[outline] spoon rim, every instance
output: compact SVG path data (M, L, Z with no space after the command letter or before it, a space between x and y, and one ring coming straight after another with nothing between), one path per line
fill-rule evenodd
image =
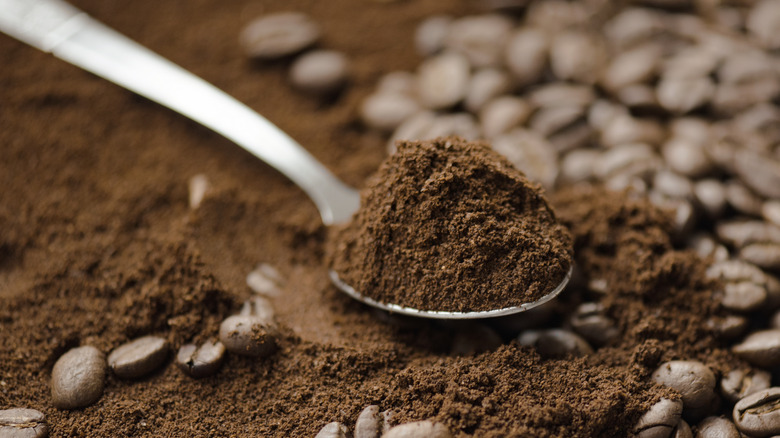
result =
M393 313L402 315L429 319L452 320L481 319L493 318L511 315L523 312L547 303L559 295L567 285L572 275L574 265L571 265L566 274L557 287L536 301L515 306L484 311L462 312L421 310L396 304L382 303L358 293L355 289L340 279L337 272L330 268L329 273L331 280L340 290L356 300L373 307Z

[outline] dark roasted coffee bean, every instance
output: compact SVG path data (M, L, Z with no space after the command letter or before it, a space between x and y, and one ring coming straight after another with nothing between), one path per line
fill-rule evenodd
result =
M48 436L48 426L46 422L44 414L36 410L21 408L13 408L11 409L0 410L0 437L5 438L44 438Z
M753 437L767 437L780 434L780 387L774 387L750 395L737 402L733 410L733 420L739 430L743 433Z
M771 386L771 374L766 371L760 370L756 370L736 369L729 372L721 379L721 392L728 401L735 403L742 398L759 391L767 389Z
M216 373L221 365L225 354L225 346L220 342L207 341L200 347L194 344L183 345L177 354L176 360L177 364L181 370L192 377L197 378L205 377Z
M637 438L645 438L668 437L674 428L676 428L680 421L683 408L683 404L681 400L674 401L664 398L662 398L649 409L638 421L634 427L633 432Z
M74 409L90 405L99 399L103 392L105 381L105 374L106 362L103 353L91 346L84 346L72 349L57 360L52 371L52 401L55 407L62 409Z
M116 375L121 378L128 379L142 377L154 371L162 365L167 357L169 352L169 347L167 341L161 337L153 336L145 336L122 345L111 352L108 357L108 364Z
M770 329L756 332L749 335L740 343L734 346L731 350L739 357L757 366L767 368L775 367L780 365L780 329Z
M733 422L724 418L718 417L707 417L700 422L697 426L696 438L741 438L740 434Z
M652 375L652 381L673 389L681 394L684 408L684 415L688 418L702 418L713 410L717 401L717 396L714 391L716 384L715 376L709 368L699 361L684 361L679 360L663 363Z
M259 357L266 357L273 353L276 349L276 340L278 336L278 330L273 322L258 316L252 315L233 315L224 320L220 326L219 337L227 350L233 353L246 356Z

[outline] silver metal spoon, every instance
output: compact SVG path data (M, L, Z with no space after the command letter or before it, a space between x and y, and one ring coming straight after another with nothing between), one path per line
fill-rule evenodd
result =
M359 207L359 195L357 191L343 183L293 139L274 125L245 105L203 80L109 28L66 2L59 0L0 0L0 31L171 109L199 123L224 136L281 172L302 189L316 205L325 226L347 222ZM563 281L552 291L537 301L518 306L479 312L456 312L428 311L375 301L362 295L341 280L335 271L330 271L331 280L341 290L361 302L387 311L418 317L442 319L473 319L503 316L521 312L545 303L560 293L568 282L571 274L571 268Z

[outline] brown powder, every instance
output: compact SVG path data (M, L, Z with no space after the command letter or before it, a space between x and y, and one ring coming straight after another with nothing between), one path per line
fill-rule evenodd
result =
M361 208L350 223L334 233L332 249L332 267L344 281L362 294L377 301L419 309L464 312L493 310L533 302L555 289L565 276L571 264L571 236L557 221L538 185L531 184L525 176L486 144L452 137L423 142L399 142L397 153L387 159L369 181L361 197Z

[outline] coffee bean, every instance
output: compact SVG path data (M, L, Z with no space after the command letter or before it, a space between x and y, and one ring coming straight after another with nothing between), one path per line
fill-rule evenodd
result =
M502 15L494 14L486 14L486 15L468 16L453 21L448 28L445 43L447 48L466 56L472 66L477 67L495 67L501 64L503 52L513 26L511 20Z
M577 357L587 355L593 353L593 349L584 338L570 331L562 329L547 329L543 330L533 330L525 332L518 337L518 342L522 345L530 346L534 347L541 356L545 358L557 358L567 356L573 356Z
M762 0L755 4L749 13L746 22L747 30L767 49L780 49L780 9L780 2L777 0Z
M647 8L627 7L616 14L605 26L605 33L611 44L616 45L618 49L624 49L657 35L661 32L667 29L667 25L668 21L665 13L652 9Z
M540 80L547 63L549 42L547 34L543 30L531 27L524 27L517 30L509 39L506 49L506 64L508 69L515 79L519 86L522 86L538 82Z
M558 107L576 107L585 108L592 104L596 98L593 88L589 86L572 84L564 82L553 82L540 86L532 91L529 97L529 101L534 105L541 108Z
M272 354L276 349L276 340L278 336L278 330L273 322L261 317L254 315L242 315L232 315L221 323L219 333L220 340L228 351L239 355L255 357L266 357Z
M725 317L713 317L707 320L706 326L718 333L720 337L726 340L734 340L742 336L748 327L748 321L746 317L735 315L729 315Z
M161 366L167 357L169 352L169 346L165 339L155 336L144 336L122 345L111 352L108 357L108 364L117 376L124 379L129 379L142 377L152 372Z
M450 16L432 16L422 21L415 31L414 42L417 53L423 56L430 56L439 52L443 49L445 40L447 36L449 27L453 20Z
M360 115L363 122L369 127L381 131L389 132L394 130L404 121L420 110L419 104L412 98L399 93L380 92L371 95L366 98L360 107Z
M428 420L420 421L398 425L388 430L382 437L385 438L453 438L447 427L440 423L436 423Z
M550 135L549 141L553 146L554 150L559 153L563 153L572 150L585 147L591 143L595 137L595 133L591 126L587 124L586 120L583 118Z
M454 106L465 97L470 79L470 66L468 60L462 55L452 52L447 52L427 59L418 67L418 91L421 103L426 107L432 109L444 109Z
M701 77L687 78L665 78L661 80L657 86L656 95L659 103L663 108L672 113L679 114L687 113L697 108L704 106L709 100L715 89L715 84L710 78L706 76Z
M601 152L590 149L575 149L568 153L562 158L560 166L560 176L562 181L572 183L589 180L593 177L595 164L600 160Z
M683 48L664 60L661 75L663 79L698 79L710 76L718 65L719 61L719 56L706 48L699 46L692 46L687 48Z
M540 182L547 189L552 191L558 174L558 158L551 144L541 136L536 133L520 128L516 128L509 132L493 139L493 149L503 155L520 170L524 172L531 180Z
M654 151L649 145L641 143L629 143L608 150L602 153L601 159L595 163L594 173L600 180L606 180L616 175L645 177L649 175L661 166L660 160L656 155Z
M676 360L663 363L652 373L652 381L673 389L680 393L683 403L685 416L689 418L702 418L713 410L718 400L714 391L716 384L715 376L709 368L699 361L688 361Z
M55 407L62 409L73 409L87 406L97 401L102 396L105 380L105 372L106 362L103 353L91 346L83 346L72 349L59 358L53 367L51 387L52 395L52 402Z
M769 198L780 199L780 161L765 155L746 150L740 150L736 155L734 164L736 173L745 184L758 193Z
M732 221L730 222L721 222L716 227L716 233L719 239L725 243L738 248L744 247L753 243L776 243L780 244L780 228L762 221Z
M660 170L654 174L652 182L653 190L662 195L670 198L685 199L693 199L693 186L690 180L680 175L668 170Z
M759 216L763 204L763 200L741 183L735 180L726 181L725 188L726 199L729 205L735 210L746 215L755 216Z
M491 139L496 137L525 122L531 113L531 107L525 100L514 96L501 96L489 102L485 105L480 113L481 128L482 132L486 137Z
M468 111L475 115L479 113L486 103L501 95L510 91L511 87L511 80L507 72L501 69L491 68L486 68L476 71L471 77L463 104Z
M750 395L737 402L733 410L733 420L739 430L745 434L755 437L767 437L780 434L780 388L774 387Z
M417 82L416 77L413 73L405 71L393 71L382 76L379 80L376 89L377 93L383 93L400 94L414 98L417 92L416 87Z
M247 275L246 282L247 286L254 292L261 295L273 297L279 296L285 283L284 279L277 269L266 263L261 263L252 271Z
M707 417L700 422L697 426L696 438L741 438L741 435L734 424L734 423L724 418L718 417Z
M562 131L575 124L585 119L585 108L574 106L555 106L542 108L534 114L529 123L530 129L546 137L558 132Z
M267 59L278 58L294 54L314 44L320 37L319 26L308 16L301 13L287 12L263 16L251 22L242 32L240 40L242 45L249 56Z
M694 437L691 429L687 422L682 419L680 419L677 425L673 430L669 438L692 438Z
M598 73L608 58L605 45L600 36L591 32L576 30L568 30L556 35L552 42L550 49L550 64L553 74L559 79L590 84L596 83L598 77Z
M615 92L629 85L638 83L648 81L654 77L661 62L662 49L658 44L647 43L621 53L613 57L607 66L603 74L601 81L602 85L608 90Z
M616 328L613 320L605 315L603 306L599 303L590 302L581 304L570 317L569 324L573 330L584 338L593 345L602 346L607 344L619 335L619 330Z
M180 347L176 357L176 363L183 372L191 377L198 378L209 376L215 374L219 369L222 363L225 352L225 347L220 341L214 342L209 340L199 347L194 344L187 344Z
M780 227L780 200L768 200L763 204L761 209L762 217L769 223L775 226Z
M612 119L606 124L601 132L601 142L608 147L613 147L630 143L646 143L652 145L660 145L665 137L665 134L661 126L655 121L648 119L641 119L635 118L629 115L618 115Z
M192 177L188 182L189 194L189 205L191 209L197 209L200 205L210 185L206 176L202 174L199 174Z
M602 132L612 121L615 117L628 115L629 111L625 106L609 101L602 99L598 99L589 107L587 118L588 123L595 129Z
M290 79L293 85L306 92L322 95L326 95L334 93L343 87L349 77L349 63L346 56L342 53L330 50L318 50L301 55L292 65L290 71Z
M780 243L753 243L741 248L739 252L739 258L765 269L774 270L780 270Z
M23 408L13 408L11 409L0 410L0 437L7 438L44 438L48 436L48 426L46 422L44 414L36 410Z
M649 85L639 83L626 86L615 92L617 100L636 113L657 113L661 111L661 106L658 102L655 89Z
M735 403L739 400L753 393L767 389L771 386L771 374L765 371L761 370L736 369L727 373L721 380L721 392L728 401Z
M704 179L694 183L693 190L695 199L710 218L719 218L723 213L727 204L726 197L726 190L724 186L719 180L713 179Z
M324 426L317 434L314 438L349 438L349 432L348 428L344 425L338 422L331 422Z
M759 77L744 83L729 83L721 84L717 87L710 106L716 114L724 116L730 116L745 110L751 106L769 101L780 92L780 80L772 76Z
M646 438L669 437L674 429L680 422L683 409L683 403L679 400L674 401L666 398L661 398L641 417L633 428L633 432L637 438Z
M693 236L688 242L688 247L693 249L701 258L710 258L715 262L726 261L729 257L729 253L725 246L719 243L712 237L704 233L700 233Z
M378 438L382 432L380 416L379 411L379 407L375 405L369 405L362 410L358 417L356 422L354 438Z
M721 64L717 72L717 76L720 82L725 83L742 83L755 81L757 78L770 77L776 77L775 67L773 59L766 53L760 50L739 50L728 54Z
M257 296L252 298L244 303L240 312L240 315L257 317L262 320L272 322L274 318L275 311L270 301L266 298L259 296Z
M549 31L554 34L567 29L581 27L585 27L589 14L587 7L581 3L555 0L540 2L532 2L529 7L526 13L526 22L530 24Z
M453 339L450 352L453 355L471 355L498 349L503 343L501 337L491 328L483 324L472 323L460 326Z
M769 329L755 332L746 337L742 342L732 347L732 351L741 358L754 365L765 368L770 368L780 365L780 329Z

